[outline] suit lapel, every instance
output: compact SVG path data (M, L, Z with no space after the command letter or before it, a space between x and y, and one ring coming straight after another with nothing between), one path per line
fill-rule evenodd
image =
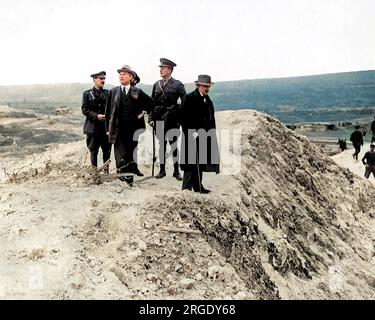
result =
M116 90L116 92L114 98L113 104L116 110L117 109L118 109L121 103L121 87L118 87Z

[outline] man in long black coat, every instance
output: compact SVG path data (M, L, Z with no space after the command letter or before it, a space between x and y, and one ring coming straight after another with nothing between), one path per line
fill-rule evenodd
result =
M82 104L81 110L86 117L83 130L87 137L86 142L88 148L91 154L91 165L97 168L98 162L97 156L100 148L102 149L103 159L104 164L110 157L110 151L111 147L106 134L105 123L105 108L109 90L103 89L105 82L106 74L105 70L91 75L94 85L92 89L88 90L83 93Z
M210 89L213 84L209 75L199 75L198 79L196 82L197 89L185 96L182 105L182 130L183 134L181 142L181 168L184 172L182 190L193 190L196 192L207 193L211 192L202 185L203 172L214 172L218 174L220 171L220 163L219 148L217 138L214 106L208 94Z
M370 130L371 128L372 135L371 142L375 142L375 116L374 119L371 123Z
M118 70L120 83L121 85L110 90L107 101L105 114L106 124L109 142L114 144L114 152L116 163L118 173L133 173L139 176L144 175L139 171L135 154L138 143L139 134L145 130L145 125L144 114L149 112L153 109L154 105L153 99L140 89L134 86L139 80L139 76L128 66L126 65Z
M355 148L355 153L353 154L353 158L356 160L358 160L358 156L361 150L361 146L363 146L363 136L362 132L359 131L360 127L361 126L355 126L355 130L351 135L350 140L353 144L354 150Z

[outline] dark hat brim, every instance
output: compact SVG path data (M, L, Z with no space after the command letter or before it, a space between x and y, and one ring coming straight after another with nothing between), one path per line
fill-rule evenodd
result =
M89 76L93 78L100 77L106 77L106 72L104 71L101 72L92 74Z
M207 83L203 82L195 81L195 84L202 85L213 85L216 83L212 82Z
M140 82L140 78L137 73L135 73L134 80L133 80L135 84L141 83Z
M125 72L130 74L133 75L134 79L137 75L134 71L127 69L121 68L123 69L118 69L117 71L118 73Z

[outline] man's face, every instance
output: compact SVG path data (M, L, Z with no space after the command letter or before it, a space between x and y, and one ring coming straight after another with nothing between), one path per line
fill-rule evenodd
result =
M204 95L208 95L209 91L210 91L211 85L198 85L198 90Z
M102 76L100 77L96 77L93 79L94 85L97 88L103 88L105 84L106 77Z
M172 71L171 68L164 66L162 67L160 67L160 76L163 78L169 78L167 77L171 76Z
M133 77L130 73L126 72L120 72L119 75L119 80L121 84L121 85L125 86L130 84L133 78Z
M370 146L371 153L372 152L374 152L375 150L375 146Z

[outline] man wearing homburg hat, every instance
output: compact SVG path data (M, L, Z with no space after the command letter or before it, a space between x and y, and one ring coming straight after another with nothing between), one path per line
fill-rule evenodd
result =
M82 102L82 112L86 117L83 130L87 137L86 140L87 146L91 154L91 162L92 166L97 167L98 163L97 155L98 157L99 148L102 148L103 158L103 163L110 159L110 147L111 147L106 134L105 123L105 107L108 94L108 90L103 89L105 83L106 75L105 70L91 75L94 84L93 88L84 92Z
M179 158L177 142L178 138L180 125L181 107L179 103L185 96L186 92L183 84L172 77L172 72L177 65L172 61L165 58L160 58L160 75L162 79L156 82L153 87L152 96L155 102L155 108L150 116L150 124L151 126L163 124L164 128L159 130L156 126L156 133L160 146L159 152L160 168L160 173L155 177L159 179L166 176L165 161L166 161L165 156L167 140L173 150L174 171L173 176L180 181L182 180L179 170L178 158ZM168 136L168 131L175 128L174 132L170 131Z
M208 94L213 83L209 75L199 75L196 84L196 90L186 95L182 105L182 121L181 123L183 135L181 141L181 168L184 172L182 190L192 190L205 194L211 192L202 185L203 172L215 172L217 175L220 171L220 159L218 142L216 132L216 126L214 106Z
M132 70L130 66L124 65L122 68L117 70L119 75L120 86L111 89L108 96L105 114L106 127L110 143L114 143L114 152L117 170L118 173L132 173L142 177L144 175L139 171L135 154L138 144L138 140L139 134L135 135L136 132L140 133L145 127L145 123L144 116L145 112L149 113L154 107L154 103L151 97L135 86L140 80L136 72Z

